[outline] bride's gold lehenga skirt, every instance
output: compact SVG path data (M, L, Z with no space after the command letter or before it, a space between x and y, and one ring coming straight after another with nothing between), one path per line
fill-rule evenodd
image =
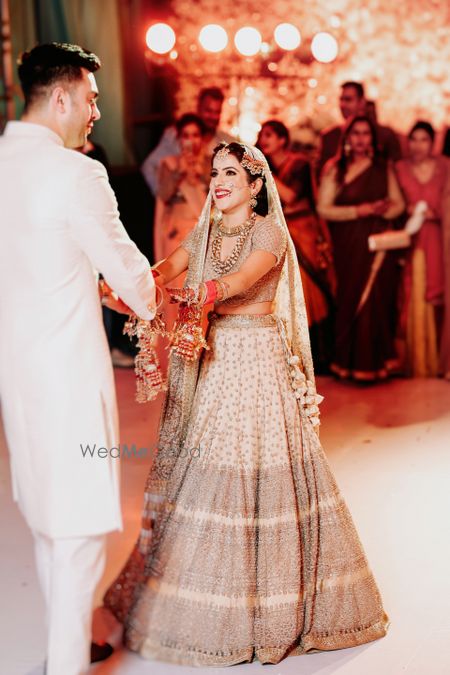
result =
M198 666L224 666L257 659L263 663L278 663L284 656L302 654L310 650L334 650L369 642L385 635L387 623L381 600L349 513L337 487L317 437L308 419L302 416L290 382L283 344L274 317L223 316L213 320L208 340L211 348L203 360L184 452L180 453L169 479L178 498L169 504L158 504L159 485L151 470L146 489L146 510L141 538L122 572L106 594L105 603L125 625L125 645L147 658ZM148 519L150 510L169 513L157 546L147 546Z

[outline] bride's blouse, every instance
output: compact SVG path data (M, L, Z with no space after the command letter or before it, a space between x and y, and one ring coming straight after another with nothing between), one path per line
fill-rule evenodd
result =
M217 234L219 224L215 223L211 226L204 270L203 280L218 278L237 272L253 251L262 250L272 253L276 258L276 264L248 290L228 298L220 303L225 306L247 305L274 300L276 291L285 257L287 242L286 235L282 227L274 217L270 215L256 221L245 241L240 254L231 268L225 275L218 274L213 267L212 258L212 244ZM197 240L198 232L196 227L180 245L187 250L191 256L198 246Z

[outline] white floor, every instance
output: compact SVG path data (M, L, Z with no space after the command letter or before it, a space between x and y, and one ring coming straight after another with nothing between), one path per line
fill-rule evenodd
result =
M397 380L377 386L356 386L322 378L319 382L319 391L326 396L322 408L322 440L338 481L350 507L380 588L391 623L389 635L381 641L353 649L291 658L268 668L274 675L450 675L450 383L437 380ZM7 451L0 437L0 675L23 675L36 672L45 655L43 608L33 563L31 537L11 498ZM98 601L129 552L138 531L142 493L150 458L122 461L125 531L110 537L108 567L98 594ZM122 423L122 442L148 448L154 442L159 404L138 405L133 402L134 383L132 371L116 371ZM109 661L92 668L93 675L183 675L218 672L214 669L194 669L147 661L119 649ZM233 666L233 674L263 673L261 664ZM97 615L95 630L98 635L105 629L102 617Z

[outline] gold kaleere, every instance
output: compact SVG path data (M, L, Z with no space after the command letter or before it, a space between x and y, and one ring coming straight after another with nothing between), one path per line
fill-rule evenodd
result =
M180 303L179 308L178 316L172 331L169 335L170 351L175 353L187 361L194 361L200 358L202 349L209 350L209 346L204 338L201 324L202 318L202 307L195 304Z
M160 335L162 337L166 335L166 327L161 315L157 315L154 319L150 321L143 320L134 315L130 315L124 326L123 333L130 337L137 336L137 342L138 352L135 358L136 390L136 401L140 403L148 402L154 400L159 393L167 390L167 383L164 378L154 346L156 336Z

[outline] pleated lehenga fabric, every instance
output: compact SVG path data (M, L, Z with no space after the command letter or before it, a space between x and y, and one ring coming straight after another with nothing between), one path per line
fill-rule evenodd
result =
M177 451L164 492L160 488L161 471L149 471L141 536L128 562L105 596L105 604L125 625L125 645L147 658L198 666L224 666L257 659L263 663L277 663L286 656L349 647L375 640L386 633L387 621L379 593L349 513L332 474L314 428L302 411L291 385L282 332L275 316L214 316L208 340L210 349L203 358L184 450Z

